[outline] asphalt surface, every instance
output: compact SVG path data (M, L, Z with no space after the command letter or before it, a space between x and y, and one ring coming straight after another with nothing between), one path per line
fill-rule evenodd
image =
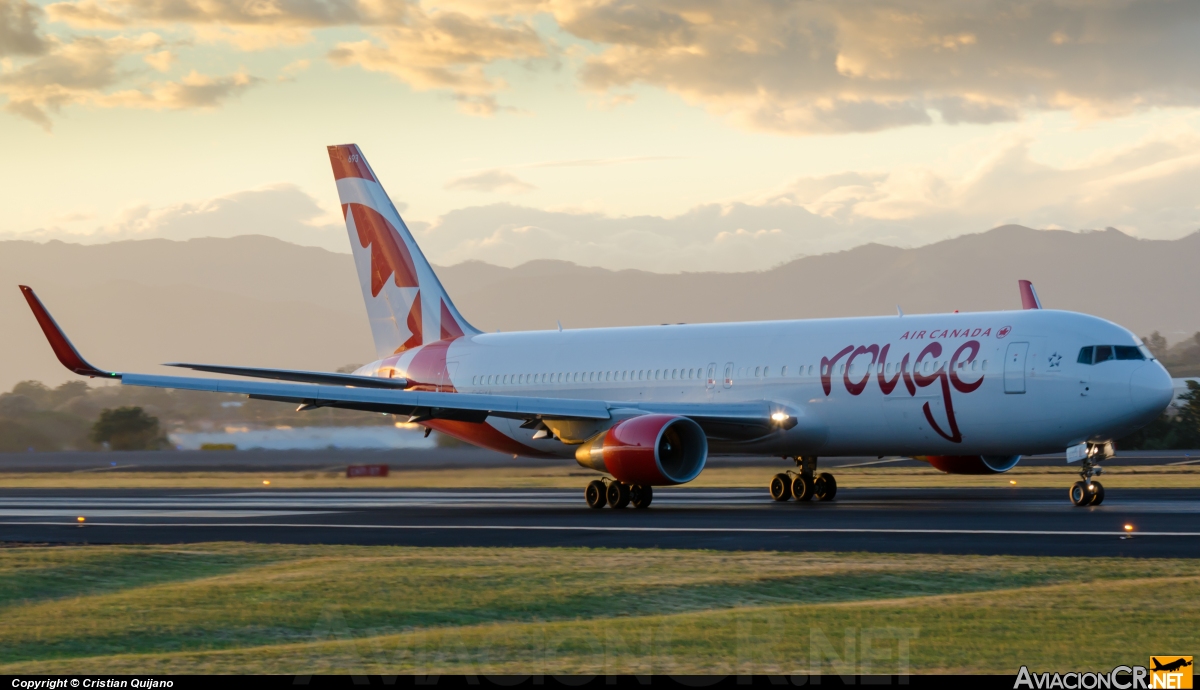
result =
M832 503L773 503L764 489L721 489L659 488L649 510L587 509L581 490L531 489L491 490L318 490L296 491L0 489L0 543L177 543L230 540L273 543L394 544L429 546L563 546L697 548L734 550L843 551L1157 557L1200 557L1200 489L1109 489L1104 505L1086 508L1072 507L1063 489L842 489Z

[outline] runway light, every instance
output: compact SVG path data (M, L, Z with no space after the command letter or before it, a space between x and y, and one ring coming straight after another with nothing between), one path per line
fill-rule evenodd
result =
M1123 529L1127 532L1132 532L1134 528L1132 524L1125 524Z
M77 518L77 522L81 523L85 522L85 517L81 516L80 516L78 517Z
M268 480L263 480L263 485L270 485L270 481Z
M1015 485L1017 484L1016 480L1011 480L1009 481L1010 485Z

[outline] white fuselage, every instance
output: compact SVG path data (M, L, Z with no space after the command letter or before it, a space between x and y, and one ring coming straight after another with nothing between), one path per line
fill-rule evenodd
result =
M404 376L431 389L521 396L587 398L613 402L718 403L767 400L786 409L799 420L797 426L753 440L712 444L714 454L809 455L1014 455L1055 452L1085 441L1107 441L1131 432L1158 416L1171 399L1170 375L1153 359L1114 359L1090 365L1077 362L1082 347L1095 346L1139 347L1141 343L1129 330L1097 317L1057 310L1016 311L479 334L426 345L363 367L359 373L377 376ZM517 421L492 418L486 423L533 453L572 457L574 449L553 438L535 440Z

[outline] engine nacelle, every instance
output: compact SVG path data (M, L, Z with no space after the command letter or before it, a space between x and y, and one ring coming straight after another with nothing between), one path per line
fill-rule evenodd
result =
M1022 456L1018 455L1010 456L992 456L973 455L969 456L926 456L922 457L935 468L949 474L991 474L1007 472L1017 465Z
M707 457L708 448L706 436L698 424L689 418L664 414L650 414L622 420L579 447L576 452L577 462L584 467L611 474L614 478L626 484L663 485L681 484L693 480L703 470Z

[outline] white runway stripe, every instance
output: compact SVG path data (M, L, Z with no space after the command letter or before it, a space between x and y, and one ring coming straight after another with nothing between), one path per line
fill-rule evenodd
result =
M1122 531L952 529L856 528L760 528L702 527L652 527L517 525L406 525L287 523L182 523L90 522L80 527L162 527L225 528L234 527L257 528L390 530L418 531L423 530L464 531L522 531L668 533L719 533L812 534L816 533L849 534L914 534L959 535L1117 537L1130 535ZM1139 532L1133 532L1133 537L1200 537L1200 532ZM79 526L71 522L0 521L0 525Z
M73 519L79 516L92 517L129 517L146 518L150 517L169 518L247 518L326 514L335 511L306 511L302 510L292 511L180 510L120 509L81 509L77 510L22 508L20 509L0 509L0 517L65 517Z

